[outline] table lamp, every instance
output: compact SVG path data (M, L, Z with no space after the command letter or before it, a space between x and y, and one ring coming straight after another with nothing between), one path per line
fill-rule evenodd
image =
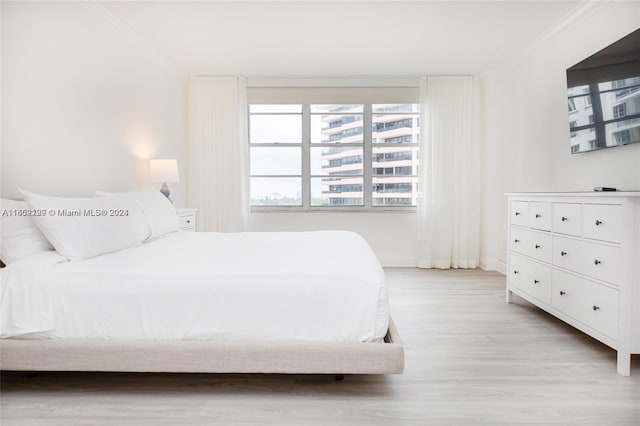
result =
M166 196L171 202L170 196L170 192L166 182L179 182L179 177L177 161L176 159L151 159L149 165L149 177L151 182L163 182L160 192Z

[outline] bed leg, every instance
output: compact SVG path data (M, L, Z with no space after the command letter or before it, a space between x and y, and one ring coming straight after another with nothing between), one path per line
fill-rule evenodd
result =
M344 379L344 375L335 375L335 380L338 381L343 381Z

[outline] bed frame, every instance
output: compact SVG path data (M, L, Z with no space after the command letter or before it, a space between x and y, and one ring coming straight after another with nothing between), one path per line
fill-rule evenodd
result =
M44 340L14 339L1 339L0 344L0 370L46 371L100 371L123 372L265 373L308 374L398 374L404 371L404 346L391 319L388 331L383 343L343 343L288 341L212 341L190 340L181 341L161 340L139 340L49 339Z

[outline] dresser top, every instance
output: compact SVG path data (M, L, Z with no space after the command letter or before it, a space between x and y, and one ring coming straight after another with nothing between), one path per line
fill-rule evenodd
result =
M586 191L582 192L511 192L504 194L508 196L544 196L555 197L593 197L640 197L640 191L604 191L600 192L592 191Z

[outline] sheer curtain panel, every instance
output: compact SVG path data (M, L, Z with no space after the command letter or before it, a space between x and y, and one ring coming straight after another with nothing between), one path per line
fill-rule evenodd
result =
M479 85L477 77L467 76L435 76L421 78L421 114L422 132L420 150L420 179L418 203L418 266L422 268L476 268L479 264L481 161L479 118Z
M188 194L189 206L198 209L198 230L220 232L238 232L244 230L247 222L249 205L248 176L248 145L246 86L244 78L230 77L192 77L189 86L188 114Z

